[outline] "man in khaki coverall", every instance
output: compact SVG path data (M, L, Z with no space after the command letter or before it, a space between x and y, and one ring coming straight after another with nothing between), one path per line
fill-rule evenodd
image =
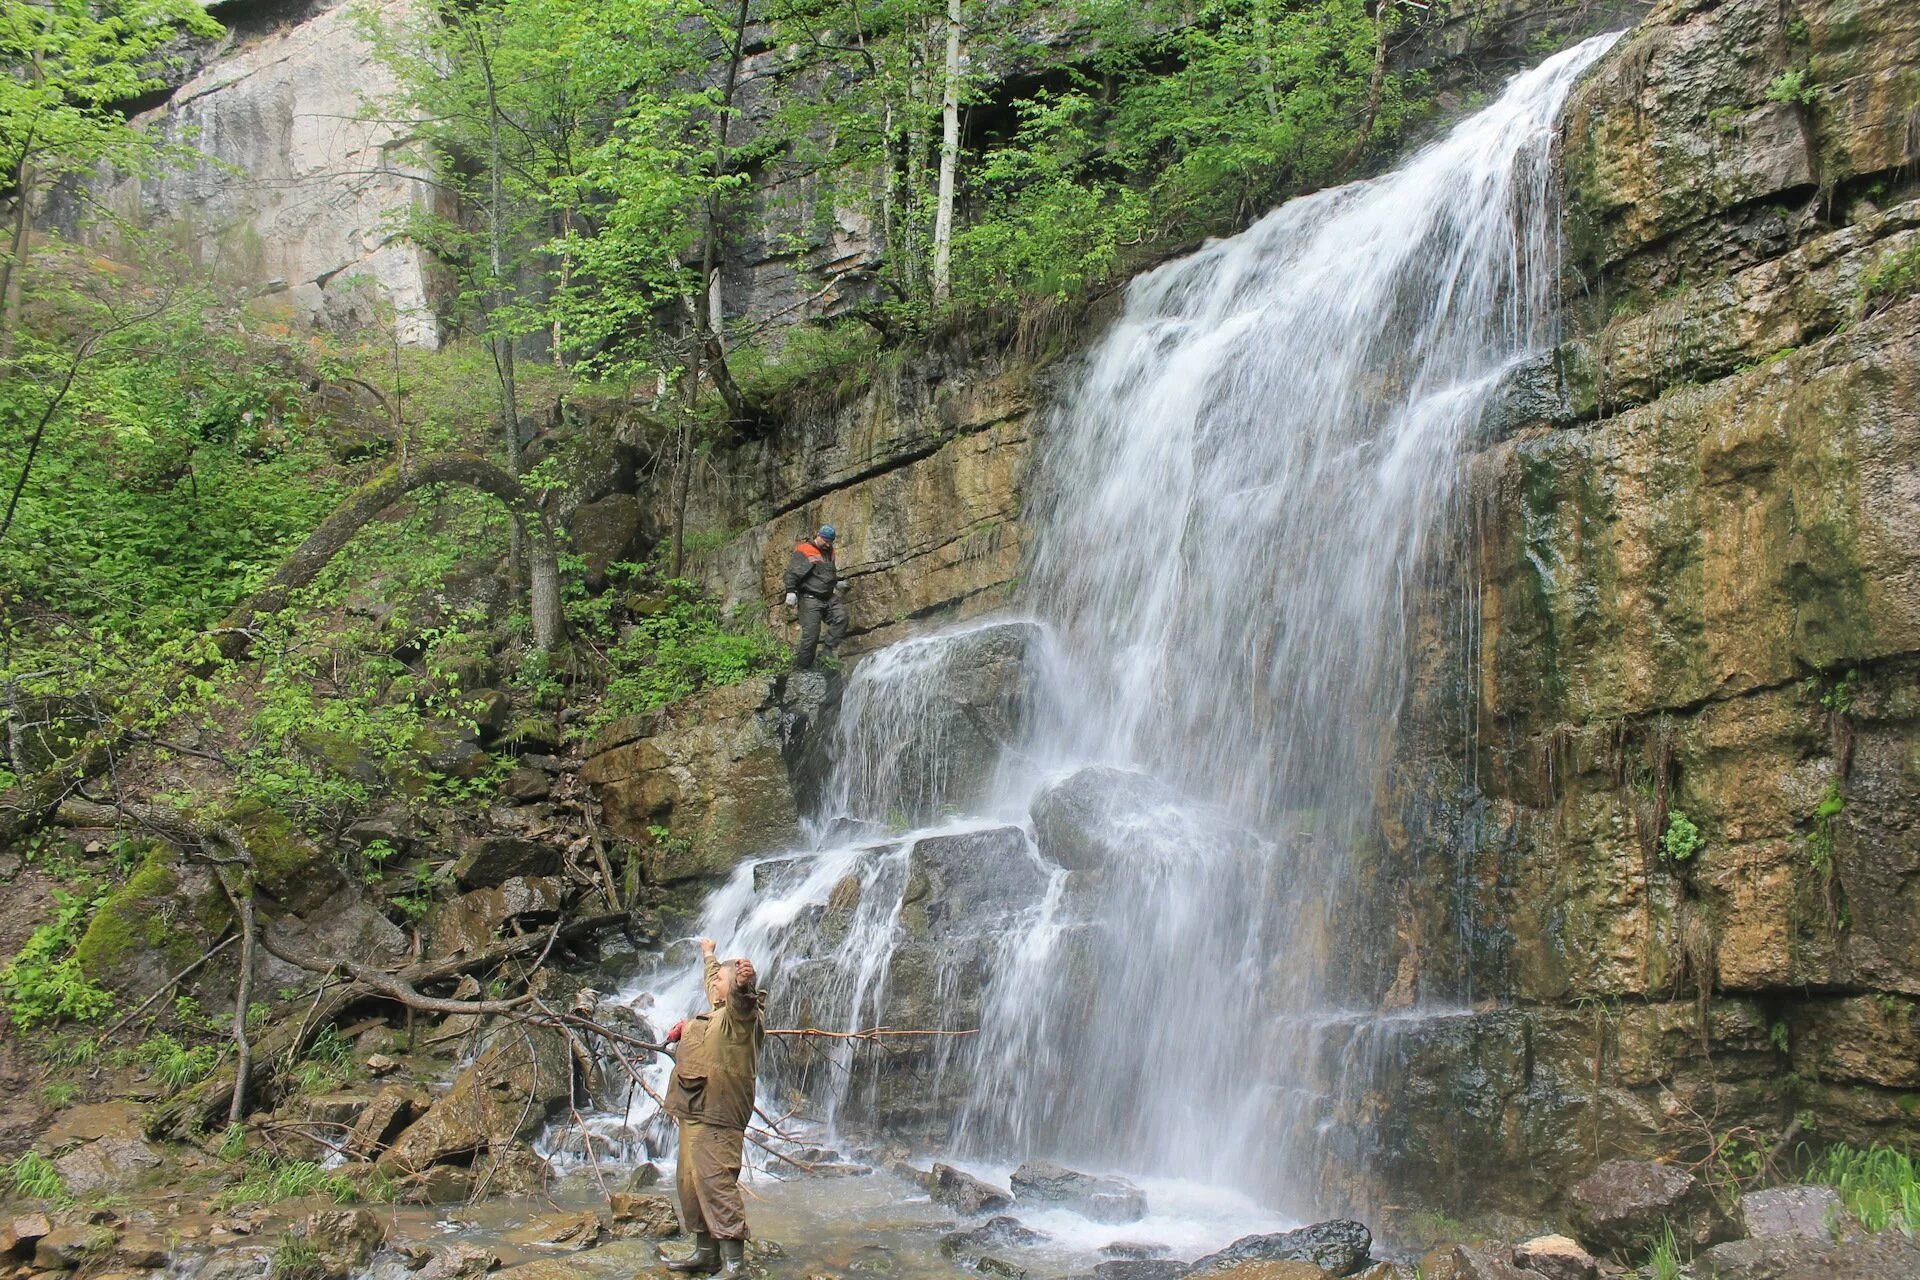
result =
M712 939L701 939L707 996L714 1008L677 1026L678 1047L665 1107L679 1125L679 1151L676 1180L683 1228L695 1234L696 1250L688 1259L668 1263L669 1272L744 1276L744 1243L749 1234L739 1182L745 1131L753 1113L758 1052L764 1039L763 994L756 989L753 965L743 958L717 963Z

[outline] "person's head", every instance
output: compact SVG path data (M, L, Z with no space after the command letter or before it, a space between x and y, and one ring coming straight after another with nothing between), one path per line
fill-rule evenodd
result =
M831 550L835 541L837 531L833 525L829 524L820 527L813 540L816 545L826 550Z
M736 990L743 988L752 990L756 976L751 962L744 958L736 958L720 963L717 967L708 993L711 1003L717 1006L726 1002Z

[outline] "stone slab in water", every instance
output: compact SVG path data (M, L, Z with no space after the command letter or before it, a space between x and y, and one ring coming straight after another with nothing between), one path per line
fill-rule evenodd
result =
M1029 1247L1044 1243L1052 1238L1046 1234L1027 1227L1011 1216L992 1217L986 1223L966 1231L949 1233L941 1238L940 1251L948 1256L1014 1247Z
M936 1202L969 1216L983 1214L1011 1207L1012 1197L977 1178L945 1164L935 1164L930 1175L930 1196Z
M1122 1179L1096 1176L1067 1168L1051 1161L1026 1161L1010 1178L1014 1194L1019 1201L1065 1205L1095 1221L1113 1223L1135 1222L1146 1215L1145 1195L1138 1187Z
M1192 1270L1188 1264L1168 1259L1127 1259L1104 1262L1096 1265L1091 1273L1095 1280L1180 1280Z
M1339 1276L1351 1275L1366 1265L1372 1242L1371 1232L1363 1224L1350 1220L1334 1220L1284 1232L1243 1237L1225 1249L1201 1259L1192 1266L1195 1275L1223 1273L1241 1263L1261 1261L1307 1261Z

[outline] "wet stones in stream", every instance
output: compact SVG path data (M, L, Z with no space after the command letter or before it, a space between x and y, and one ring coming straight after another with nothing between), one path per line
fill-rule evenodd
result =
M1243 1263L1277 1261L1306 1261L1337 1276L1353 1275L1366 1265L1372 1245L1371 1231L1363 1224L1350 1220L1334 1220L1284 1232L1244 1237L1223 1250L1199 1259L1191 1268L1194 1275L1227 1274Z
M950 1257L966 1257L1009 1248L1029 1247L1045 1243L1052 1237L1027 1227L1012 1216L995 1216L979 1226L964 1231L948 1233L941 1238L939 1247L943 1255Z

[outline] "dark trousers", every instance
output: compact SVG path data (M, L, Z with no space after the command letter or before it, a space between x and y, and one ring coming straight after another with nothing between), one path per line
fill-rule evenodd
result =
M822 620L827 624L826 649L829 655L835 654L845 638L849 623L849 614L844 604L838 597L824 598L800 593L798 603L801 638L796 654L796 666L804 669L812 666L819 640Z
M687 1232L708 1234L723 1240L745 1240L749 1235L739 1183L744 1135L742 1130L684 1121L680 1123L676 1181L682 1225Z

